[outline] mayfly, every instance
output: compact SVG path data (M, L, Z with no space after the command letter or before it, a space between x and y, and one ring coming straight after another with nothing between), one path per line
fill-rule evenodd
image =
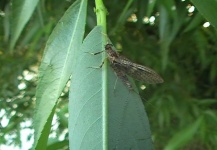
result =
M109 44L105 45L105 50L107 53L109 61L111 65L111 66L119 78L125 83L127 87L131 90L133 89L131 84L127 76L128 75L135 79L146 83L151 84L163 83L164 81L161 77L160 75L159 75L153 70L149 68L132 62L128 59L123 56L122 57L119 53L112 49L113 44Z
M130 90L133 90L133 88L127 76L128 75L135 79L146 83L151 84L163 83L164 81L161 77L160 75L159 75L153 70L149 68L132 62L128 59L121 55L113 49L112 48L113 45L111 44L106 44L105 46L105 50L108 56L109 61L111 66L115 72L117 76L121 79ZM100 67L102 67L102 66L104 62L103 62ZM99 53L94 53L97 54Z

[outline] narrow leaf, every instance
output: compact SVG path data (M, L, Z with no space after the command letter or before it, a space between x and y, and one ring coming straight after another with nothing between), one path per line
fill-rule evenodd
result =
M201 15L200 13L197 13L193 18L191 21L186 27L183 32L188 32L198 27L204 20L204 19Z
M11 36L10 49L11 50L13 49L15 44L21 33L26 24L29 20L32 14L36 7L39 0L13 0L12 3L12 14L11 18L12 24L11 28L12 30Z
M173 136L173 137L169 142L165 148L165 150L177 150L179 149L191 140L194 135L198 132L198 129L203 121L203 119L205 118L201 117L199 118L193 123L189 125L185 128Z
M51 124L51 119L49 122L48 119L52 115L58 99L62 91L72 72L72 67L76 60L76 52L80 47L83 37L85 23L86 13L87 0L80 1L80 0L74 3L66 12L57 25L51 35L47 43L41 66L40 65L39 72L39 82L37 87L36 98L36 111L34 123L35 127L35 143L36 149L45 149L46 145L42 144L39 142L41 138L47 138L50 129L44 127L49 126L46 124Z
M217 19L216 21L217 15L216 11L217 9L217 1L215 0L197 1L199 0L191 0L192 2L196 7L201 14L216 28L217 28Z

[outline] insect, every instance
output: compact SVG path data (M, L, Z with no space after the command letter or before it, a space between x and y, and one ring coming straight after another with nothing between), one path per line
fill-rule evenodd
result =
M149 68L132 62L128 59L123 56L122 57L119 53L112 49L113 44L109 44L105 45L105 50L108 56L109 61L111 65L111 66L117 75L125 84L130 90L133 90L133 88L127 76L128 75L137 80L150 84L163 83L164 81L161 77L160 75L159 75L153 70Z

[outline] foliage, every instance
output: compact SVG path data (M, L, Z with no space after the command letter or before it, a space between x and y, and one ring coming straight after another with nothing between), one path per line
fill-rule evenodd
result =
M217 3L213 0L206 1L206 3L206 7L200 7L204 5L201 1L175 1L171 0L159 1L134 1L130 0L126 1L117 1L112 0L104 2L108 11L107 26L108 34L113 43L122 53L130 59L140 64L151 67L159 73L164 79L165 83L161 85L147 85L144 91L140 90L140 95L144 99L145 106L150 123L154 144L156 149L214 149L217 140L216 125L217 121L216 110L217 97L216 96L217 65L216 30L211 26L206 28L202 26L206 21L204 17L216 27L215 11L211 11L217 9ZM38 72L38 68L46 42L54 27L66 10L73 2L48 0L46 1L40 1L34 11L26 26L24 26L14 49L12 49L14 41L13 33L14 19L19 15L12 11L21 7L12 1L12 8L8 1L1 1L0 33L0 65L1 71L0 108L4 115L0 116L2 121L5 117L9 119L9 124L1 126L0 134L4 137L0 141L3 144L11 144L20 145L20 131L22 128L32 128L32 125L24 127L20 124L28 120L32 121L33 113L33 108L35 105L35 96L37 78L35 76ZM65 93L61 95L60 102L57 107L56 114L58 118L58 129L50 131L56 134L55 138L48 141L50 147L58 143L67 148L68 141L67 124L67 108L68 90L66 86ZM96 17L93 10L94 6L94 1L89 1L87 8L86 36L96 24ZM197 9L192 12L187 12L194 3ZM58 138L61 134L65 136L63 142L59 142ZM146 20L152 16L156 17L154 22ZM18 89L25 82L26 88ZM28 80L27 75L31 74L34 77ZM6 139L7 135L13 135L10 140ZM143 83L136 82L139 88Z

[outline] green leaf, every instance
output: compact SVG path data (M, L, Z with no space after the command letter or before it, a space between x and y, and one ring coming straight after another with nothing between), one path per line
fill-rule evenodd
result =
M111 30L110 33L113 34L118 31L120 31L122 27L126 22L127 18L133 13L134 9L130 8L131 4L132 6L133 0L129 0L126 4L123 10L119 16L118 20L115 26L115 27L112 28L112 32Z
M156 2L158 1L155 0L149 0L148 3L147 11L146 15L147 17L151 17L151 15L153 12L155 5L156 7Z
M64 149L68 148L69 142L68 140L58 141L60 140L55 139L51 139L49 142L48 146L46 150L51 150Z
M212 82L216 79L217 71L216 67L216 63L212 63L210 69L210 81Z
M27 22L28 22L39 0L13 0L12 3L12 14L11 18L12 24L11 29L12 29L10 45L10 50L12 50L14 48L15 44Z
M205 118L201 117L199 118L193 123L189 125L185 128L174 135L166 146L165 149L166 150L177 150L179 149L191 140L192 140L192 138L197 132L197 131L204 119Z
M204 19L201 15L200 13L197 13L186 27L183 32L188 32L196 28L201 25L201 24L204 20Z
M179 7L177 7L177 11L176 11L171 8L175 7L174 1L170 0L162 1L162 3L165 4L160 6L160 20L159 29L160 37L160 41L162 60L162 67L164 71L168 65L169 59L168 55L169 57L170 46L180 29L185 19L186 10L185 6L183 2L179 3Z
M216 28L217 28L217 19L216 21L217 15L216 11L217 9L217 1L215 0L197 1L199 0L191 0L192 2L201 14Z
M149 126L149 122L139 95L127 88L122 81L118 79L111 68L105 63L102 68L96 69L89 67L98 67L104 60L104 54L93 55L85 52L98 52L104 50L104 46L102 43L103 35L100 27L98 26L92 30L85 40L79 53L79 58L74 69L71 80L69 107L69 127L70 145L71 149L100 149L120 149L149 150L153 149L150 130Z
M39 82L37 87L36 98L36 108L34 124L35 128L35 144L34 142L35 149L46 149L46 142L40 144L41 139L47 139L50 129L51 128L44 128L51 124L52 118L48 122L48 118L53 116L53 112L57 103L58 98L66 84L72 72L72 66L74 66L77 58L76 51L78 51L81 45L83 37L86 16L86 12L87 0L80 1L80 0L74 3L66 12L57 25L51 35L48 41L46 46L45 51L41 65L39 69Z
M172 31L168 30L172 28L171 26L172 26L169 20L169 16L167 11L166 11L165 7L161 6L160 9L160 14L161 12L160 19L159 29L161 44L160 42L162 57L162 68L165 69L167 65L168 60L169 46L171 42L170 36L170 32Z

